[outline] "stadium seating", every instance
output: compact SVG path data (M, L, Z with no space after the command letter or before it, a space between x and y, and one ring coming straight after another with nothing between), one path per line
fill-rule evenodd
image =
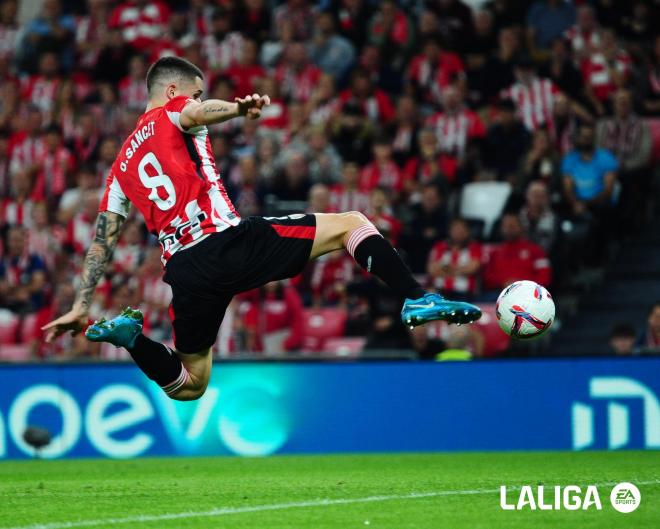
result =
M493 357L507 350L510 344L510 337L500 330L495 313L495 304L480 304L482 311L482 318L475 323L476 327L483 336L484 340L484 347L483 356L488 357Z
M0 361L11 362L18 362L29 361L31 358L29 345L25 344L2 344L0 347Z
M500 216L511 193L511 185L506 182L475 182L466 185L461 193L460 206L460 215L465 218L471 220L480 220L484 222L484 227L483 236L486 238L490 237L493 225Z
M3 346L3 350L6 344L12 344L16 343L17 337L17 333L20 322L19 317L8 310L0 309L0 342Z
M347 319L346 310L334 308L320 308L318 309L305 309L303 313L304 317L303 326L303 349L307 351L319 351L324 348L327 341L332 338L342 337Z

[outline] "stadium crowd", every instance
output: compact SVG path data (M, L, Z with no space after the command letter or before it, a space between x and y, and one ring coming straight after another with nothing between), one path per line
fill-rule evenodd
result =
M272 102L259 121L231 120L211 130L216 164L240 215L283 215L299 212L363 211L395 245L425 285L455 298L491 303L505 284L523 278L535 280L558 292L570 289L573 272L605 262L611 241L624 235L620 228L642 225L652 204L652 127L660 112L660 38L657 25L660 3L651 1L492 0L467 4L459 0L342 0L269 2L265 0L49 0L23 2L0 0L0 349L11 346L26 356L55 359L77 357L128 358L126 351L91 344L80 337L65 336L49 346L41 342L39 326L70 308L84 252L93 237L96 214L109 166L146 104L145 73L152 60L170 53L185 57L204 70L208 96L227 100L255 92L269 94ZM357 268L341 251L319 260L298 278L247 293L231 304L215 350L224 357L243 350L268 356L310 348L303 314L311 307L329 308L320 325L329 328L339 313L339 334L358 337L357 348L411 348L424 358L445 349L483 354L487 338L473 328L426 327L409 334L399 321L400 300ZM113 315L128 304L144 311L146 333L158 340L170 339L169 286L161 281L160 247L136 214L127 223L112 266L97 293L93 316Z

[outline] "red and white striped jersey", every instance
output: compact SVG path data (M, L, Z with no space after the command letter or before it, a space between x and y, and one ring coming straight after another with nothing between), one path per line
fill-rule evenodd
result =
M23 226L27 228L32 228L33 224L32 211L34 204L32 200L27 200L19 203L18 201L11 199L5 199L0 205L0 226Z
M67 182L67 174L73 169L75 161L71 152L61 144L54 152L44 151L41 156L33 161L39 164L40 170L34 183L32 196L40 200L49 197L59 196L65 191Z
M165 106L152 109L139 118L135 129L123 144L107 178L105 193L100 205L99 211L109 211L128 217L130 203L134 204L143 215L149 231L157 235L163 251L162 259L164 263L177 251L208 234L222 231L239 223L241 219L229 199L216 168L206 126L202 126L187 130L182 129L179 119L181 111L190 100L184 96L178 96L169 101Z
M320 69L312 64L308 64L302 70L297 71L286 64L282 64L275 69L275 79L279 82L281 93L285 96L297 102L305 102L309 100L314 90L318 84L322 73Z
M534 130L547 123L551 123L555 97L560 91L550 79L542 78L534 78L530 84L515 83L507 89L503 91L502 97L509 98L513 101L517 108L518 115L525 125L530 130Z
M437 113L429 117L427 125L435 130L439 148L441 152L453 155L460 158L465 152L468 142L473 139L485 137L486 132L485 127L482 121L476 113L468 109L464 108L455 114L441 113Z
M576 24L564 32L565 39L569 41L574 52L579 54L598 49L601 42L600 34L598 30L590 31L582 31Z
M402 171L392 159L381 164L376 161L371 162L363 168L360 179L360 189L365 192L370 192L375 188L381 186L398 193L403 189L404 181L404 176Z
M607 60L602 53L596 53L584 62L582 66L582 72L585 83L592 88L595 96L602 102L606 102L610 97L618 88L618 86L610 73ZM614 60L613 67L620 76L626 79L632 74L632 60L629 54L624 51L620 51Z
M146 107L148 100L148 95L146 85L143 79L135 79L127 76L120 80L118 87L121 104L128 108L133 109L142 109Z
M429 255L429 265L433 263L440 263L443 265L449 265L454 267L466 265L472 261L482 262L482 249L480 243L472 242L466 247L459 249L452 248L447 242L443 241L436 244L432 249ZM442 277L437 277L433 279L433 285L441 291L467 293L475 294L477 288L478 274L474 274L469 276L463 275L458 275Z
M203 38L201 44L201 50L209 67L215 71L222 71L226 70L235 64L240 56L243 45L244 39L241 33L237 32L230 32L219 42L213 34L208 35Z
M369 194L358 189L347 189L343 184L337 184L331 188L330 201L333 210L340 212L359 211L364 212L369 206Z
M45 142L41 136L30 136L23 132L18 132L11 137L9 146L10 156L10 172L15 172L33 164L35 160L43 158L46 150Z
M156 0L152 0L142 5L128 1L117 6L110 15L109 27L121 29L124 40L137 49L142 50L150 46L164 34L169 16L170 10L166 3Z
M59 79L47 79L43 76L39 75L33 75L26 79L22 88L22 97L27 101L35 105L45 113L49 113L53 108L54 103L59 84Z
M74 251L78 255L83 256L86 252L93 240L95 232L95 219L89 217L82 213L77 213L69 222L67 226L67 231L66 242Z

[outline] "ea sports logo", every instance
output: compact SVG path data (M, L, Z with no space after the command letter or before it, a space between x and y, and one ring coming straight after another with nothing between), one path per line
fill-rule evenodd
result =
M610 500L614 509L622 513L631 513L638 508L641 498L641 494L638 488L633 483L624 482L616 485L613 489L610 495Z

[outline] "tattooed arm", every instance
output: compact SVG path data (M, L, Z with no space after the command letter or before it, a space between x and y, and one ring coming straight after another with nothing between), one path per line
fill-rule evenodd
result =
M117 244L125 218L118 214L108 211L98 214L95 237L86 255L80 280L80 284L73 307L71 311L43 327L42 330L46 331L46 342L50 341L67 331L79 332L87 323L89 309L96 286L105 272L106 267L112 258L113 252Z
M210 99L202 102L196 101L191 101L182 109L179 119L181 126L185 129L202 125L208 125L222 122L240 116L245 116L251 119L257 119L260 115L262 106L270 104L270 99L267 95L261 96L257 94L249 95L244 98L235 98L234 103L216 99Z

